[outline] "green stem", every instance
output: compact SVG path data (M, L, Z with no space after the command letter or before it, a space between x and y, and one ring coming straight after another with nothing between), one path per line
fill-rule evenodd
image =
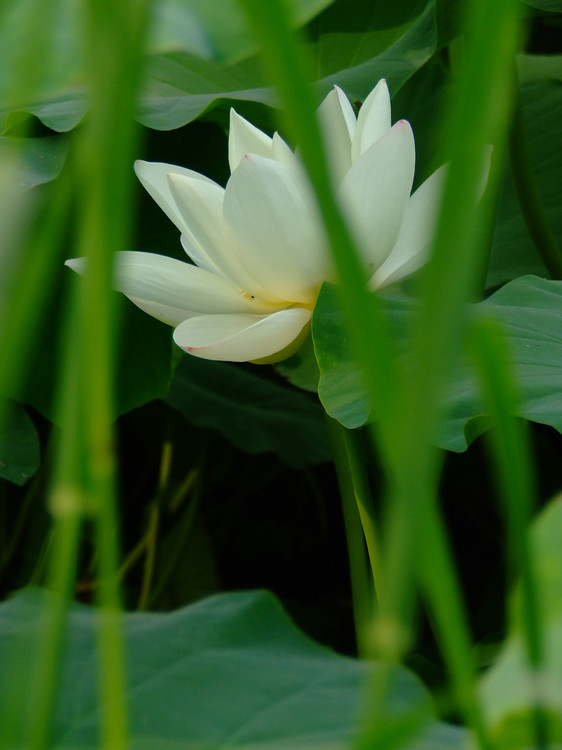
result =
M147 604L147 608L154 607L165 590L168 583L177 568L181 555L190 539L200 506L201 494L199 487L195 484L195 491L191 492L197 477L195 470L190 470L181 484L170 500L169 511L175 513L183 504L188 493L191 495L189 503L176 523L177 534L183 541L183 545L175 545L166 552L165 565L159 572L159 576L151 591Z
M360 435L357 431L349 430L343 430L343 435L348 463L352 482L355 502L357 507L367 548L376 597L380 596L382 589L382 582L379 543L373 501L369 485L369 481L365 467Z
M151 503L149 511L148 529L144 540L146 547L146 552L141 589L137 606L137 610L147 610L154 574L156 556L158 533L160 522L160 511L158 498Z
M465 717L468 726L472 728L482 750L492 750L495 746L485 724L477 689L475 668L471 655L471 638L450 549L442 521L433 499L427 496L422 529L420 534L416 569L425 598L432 612L440 646L451 671L451 678L459 706Z
M46 604L41 629L41 641L38 670L32 683L31 710L28 720L29 734L27 747L31 750L46 750L49 746L50 729L65 635L68 603L72 600L75 577L80 523L81 519L80 512L71 511L67 516L63 516L57 520L54 532L57 543L54 547L51 571L51 583L54 590Z
M57 405L58 422L65 426L58 438L54 476L49 498L49 509L54 519L54 524L48 548L49 556L49 583L53 593L45 605L43 625L40 631L40 647L37 654L35 670L30 681L30 697L28 722L23 731L26 741L25 746L32 750L45 750L49 745L53 707L55 699L65 632L67 608L73 597L80 526L84 507L84 493L80 483L82 442L80 428L83 414L79 384L75 375L75 362L82 347L78 327L68 327L66 331L65 354L59 398ZM73 298L73 305L69 305L68 313L76 309L77 300Z
M355 629L358 654L360 658L366 658L372 650L369 646L367 634L374 603L372 581L366 559L364 533L356 499L353 474L349 458L346 431L337 421L326 416L326 423L331 445L333 459L339 485L348 554Z
M88 271L83 281L81 315L83 343L82 396L84 404L84 435L89 509L94 517L97 548L99 552L97 602L99 609L100 700L103 708L100 732L102 746L122 750L129 746L127 721L125 668L119 583L119 541L114 473L113 429L113 381L116 347L114 302L111 293L113 252L128 246L132 215L132 185L130 168L138 142L139 131L134 122L145 35L148 27L150 0L121 0L120 4L108 0L85 0L85 33L92 110L81 134L76 176L80 200L79 253L88 258ZM99 64L99 50L104 51L104 65Z
M405 528L410 549L393 548L397 567L384 566L386 584L381 604L387 616L403 625L402 613L410 606L410 585L399 578L411 571L402 558L414 558L428 599L438 618L446 652L467 724L475 730L479 747L488 750L493 746L480 713L470 661L470 645L465 633L453 569L442 587L443 570L435 565L429 540L439 543L439 563L451 565L435 503L436 472L439 467L432 448L443 392L452 369L452 359L464 328L465 312L463 303L472 299L482 262L480 219L476 207L485 164L486 145L503 139L510 105L505 95L505 73L518 39L517 6L512 0L478 0L467 5L467 32L470 43L463 77L454 101L446 137L452 153L432 260L425 273L424 304L414 326L415 341L407 372L397 361L396 349L378 297L367 293L363 266L333 193L314 108L314 101L306 79L308 69L304 54L291 31L287 2L272 0L265 6L261 0L239 0L262 43L262 53L297 141L317 198L331 244L341 292L342 308L347 317L349 341L364 374L366 390L375 413L374 430L389 487L400 502L400 529ZM450 618L440 599L443 587L455 610L455 628L449 628ZM426 501L432 503L427 514L429 533L418 523ZM377 704L369 709L377 718L383 707L380 690ZM423 535L425 560L416 536ZM394 597L395 579L403 596ZM389 608L387 601L392 596L397 605Z
M494 472L506 519L508 558L510 572L519 574L521 582L520 617L527 659L531 670L539 676L544 665L544 650L541 609L538 593L537 576L528 531L536 496L536 484L527 429L523 421L513 416L518 410L519 399L503 331L493 320L480 320L471 329L471 342L478 368L488 409L494 420L494 429L488 432L495 468ZM534 698L535 747L546 746L548 723L542 703L542 696L538 693Z
M522 213L530 235L543 262L553 279L562 279L562 252L547 221L541 202L535 179L533 174L526 136L523 109L518 85L516 86L514 104L513 117L509 141L509 148L512 174Z
M99 606L97 614L98 620L100 671L100 697L105 709L103 713L102 735L105 746L120 750L128 747L128 726L126 704L125 662L122 632L122 617L118 573L119 562L118 557L117 530L116 514L113 497L109 496L107 501L98 510L96 517L96 536L99 553L99 586L95 596Z
M158 534L160 523L160 503L168 483L173 453L173 444L169 441L165 441L162 447L157 496L153 500L150 507L147 532L143 540L143 546L146 546L146 553L143 576L137 609L142 610L147 609L153 580L156 561Z

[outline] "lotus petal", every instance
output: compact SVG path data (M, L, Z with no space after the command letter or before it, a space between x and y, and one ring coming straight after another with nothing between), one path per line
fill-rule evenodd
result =
M137 176L149 194L181 232L185 232L187 228L171 194L168 181L168 174L178 174L191 177L200 181L215 184L212 180L201 174L189 169L169 164L137 160L134 165Z
M321 128L325 139L326 151L331 168L333 177L336 185L340 183L351 166L351 146L356 126L356 119L351 104L341 89L335 85L333 90L329 93L318 108L318 115Z
M380 287L394 282L416 271L427 261L434 235L446 169L445 164L435 172L412 194L405 211L398 238L390 254L381 266L376 271L370 283L373 288Z
M148 313L168 324L177 325L188 317L197 314L240 312L262 314L277 309L256 299L252 299L229 280L182 261L156 254L132 251L116 253L114 276L115 287ZM80 258L67 261L67 265L79 273L84 273L87 259Z
M183 322L174 330L174 340L183 349L191 354L206 359L241 362L266 359L287 348L297 339L310 321L311 312L303 308L288 308L265 316L247 315L208 315L192 318Z
M228 154L231 173L233 173L240 163L243 158L246 154L256 154L262 156L271 158L272 154L272 139L237 113L232 107L230 113L230 125L228 145Z
M293 168L302 168L301 164L289 146L281 137L279 133L275 132L272 139L272 157L279 162Z
M324 231L309 185L300 172L272 160L249 154L243 160L231 178L226 188L223 213L229 230L229 238L234 244L239 260L249 274L279 300L308 304L315 301L322 280L330 278L330 258Z
M381 138L372 145L351 168L341 185L340 197L350 225L368 268L373 272L379 267L389 254L397 239L403 215L409 199L414 174L415 152L413 135L410 125L405 121L399 121Z
M390 97L386 81L381 79L365 100L359 112L351 149L351 158L353 163L357 161L361 155L391 128L391 108Z
M261 288L257 282L246 273L227 238L224 230L223 213L224 189L214 183L204 183L182 175L169 175L170 191L185 221L189 233L183 236L182 241L187 251L192 247L197 251L192 258L197 262L198 257L205 262L203 267L212 270L233 281L251 296L262 294L267 297L267 292Z

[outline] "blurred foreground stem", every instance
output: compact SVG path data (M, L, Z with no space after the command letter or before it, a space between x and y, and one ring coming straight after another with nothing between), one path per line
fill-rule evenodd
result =
M480 279L485 249L485 228L479 199L489 163L489 147L504 141L510 116L510 89L505 85L519 37L517 0L474 0L466 5L467 54L453 99L445 140L450 158L433 255L423 274L420 310L412 327L413 344L407 370L400 364L378 297L367 292L366 274L332 189L315 110L307 59L292 30L288 4L282 0L239 0L262 45L263 55L313 185L332 248L350 343L364 376L365 389L373 412L373 431L388 484L391 533L384 536L383 559L384 586L379 624L388 624L393 648L410 627L415 579L434 618L457 698L467 726L474 731L476 744L483 750L494 748L480 705L465 612L436 500L442 459L433 447L442 407L442 396L450 381L455 358L466 329L466 303L472 300ZM374 748L383 731L380 722L387 682L382 680L372 694L370 717L365 732ZM385 659L399 658L404 651L380 651Z
M536 504L536 480L528 431L528 427L521 418L516 417L520 400L508 349L503 331L496 321L478 318L472 326L470 341L474 358L480 373L487 410L493 419L493 428L487 434L499 496L502 500L507 534L507 560L510 577L520 579L520 609L516 616L520 619L529 673L535 675L528 683L535 688L533 711L535 748L548 748L549 724L543 702L544 698L541 687L545 678L543 672L545 665L544 623L542 618L538 576L530 540L529 530L533 510Z
M116 311L111 290L113 253L128 246L132 214L132 181L131 168L137 148L139 132L134 119L150 5L149 0L83 0L86 21L84 42L87 53L87 69L92 108L77 145L74 177L76 181L78 200L78 253L87 259L87 272L81 284L77 318L80 322L80 346L76 360L83 414L82 430L81 480L84 486L88 512L94 520L98 558L99 681L101 710L100 743L113 750L125 750L128 746L126 691L119 583L119 529L114 477L115 466L112 423L115 417L113 386L116 356Z

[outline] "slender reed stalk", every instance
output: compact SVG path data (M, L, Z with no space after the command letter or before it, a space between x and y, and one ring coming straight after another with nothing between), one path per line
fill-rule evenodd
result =
M54 476L49 496L49 508L54 521L51 537L48 583L53 595L47 601L43 616L45 625L42 629L30 699L29 716L26 725L26 746L33 750L44 750L49 747L52 711L54 703L62 653L68 604L73 598L76 573L79 533L86 502L81 480L81 459L83 447L81 427L83 412L78 381L75 376L75 358L80 355L81 344L78 329L66 326L66 350L68 354L61 381L61 398L58 405L59 421L68 428L60 434L57 449ZM71 311L77 302L75 294L72 301L68 306Z
M486 222L476 200L482 182L487 144L500 144L507 131L510 115L510 71L519 33L516 4L510 0L498 2L476 0L468 6L466 55L457 90L452 102L447 135L451 156L433 256L421 279L422 305L413 333L412 380L401 406L401 442L404 464L397 501L407 503L412 521L417 525L416 570L429 607L432 611L460 705L482 748L492 747L492 743L485 728L475 690L475 679L470 657L470 640L451 560L436 506L437 482L441 458L431 446L439 415L441 395L448 382L466 323L464 305L473 298L481 277L482 255L485 251ZM497 170L491 170L489 180L497 180Z
M149 10L149 2L125 2L116 4L108 0L87 0L85 4L86 16L86 39L92 100L92 113L82 136L78 158L77 182L80 188L80 211L79 240L81 255L88 257L88 271L83 283L80 316L84 343L82 381L84 403L84 438L88 461L88 490L89 508L94 517L99 555L98 576L101 702L103 706L102 738L105 746L120 750L128 745L125 699L124 658L121 637L119 579L119 537L115 504L113 442L111 425L113 413L112 375L114 368L115 312L110 292L113 252L126 246L131 220L131 166L136 149L138 132L133 120L141 66L141 57ZM99 50L104 50L105 65L99 66Z
M291 31L285 6L281 1L269 3L266 12L257 0L240 0L263 45L262 51L300 144L302 156L315 189L331 242L341 285L342 307L347 316L351 342L363 370L376 417L375 433L389 480L391 502L390 547L383 560L384 591L392 591L392 599L385 599L381 617L399 624L398 633L403 629L412 596L410 558L416 565L419 581L433 610L460 704L468 724L474 729L480 748L492 748L479 708L470 656L470 643L458 588L434 499L442 459L432 446L442 390L446 384L464 324L463 303L473 298L481 274L483 226L476 210L476 200L485 171L487 144L500 142L508 126L510 97L505 82L519 34L514 0L478 0L470 5L467 20L467 52L461 83L453 103L447 138L452 154L433 259L424 277L422 308L414 329L413 353L408 380L398 367L379 306L366 291L361 265L332 193L311 96L306 81L307 65ZM446 567L445 580L441 568L427 560L428 553Z
M505 340L498 324L491 320L477 320L472 327L471 334L472 349L481 377L487 408L493 419L493 428L488 435L499 495L502 501L507 532L507 552L508 566L513 578L518 575L521 582L521 601L519 614L530 673L539 677L544 666L544 651L541 609L538 595L539 587L528 532L533 508L536 502L536 485L531 457L532 453L527 428L523 421L515 417L519 400ZM548 724L542 703L543 697L539 692L535 695L534 718L535 747L548 747Z

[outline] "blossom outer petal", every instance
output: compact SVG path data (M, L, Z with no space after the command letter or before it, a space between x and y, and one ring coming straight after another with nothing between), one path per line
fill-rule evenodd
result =
M233 282L191 264L161 255L132 251L116 253L114 273L114 286L149 314L171 325L177 325L188 317L203 314L241 313L260 314L268 313L278 308L244 295ZM84 273L86 258L67 261L67 265L80 273Z
M166 304L126 295L128 300L144 312L159 321L171 326L176 326L187 319L200 314L192 311L179 308Z
M182 233L188 231L183 218L171 194L168 181L168 174L178 174L191 177L200 181L215 184L212 180L201 174L189 169L165 163L137 160L134 165L135 171L140 181L150 195L164 212Z
M236 313L265 314L279 308L250 295L230 280L212 273L193 265L165 256L148 253L130 251L117 253L115 271L117 287L126 294L145 299L168 303L173 300L187 311L203 314L214 313Z
M352 231L369 270L374 273L390 253L397 239L403 215L409 199L415 167L415 151L413 135L410 125L405 121L399 121L391 130L370 147L353 166L342 183L339 195Z
M194 242L196 251L193 258L196 262L200 256L205 262L204 266L232 281L251 296L267 297L268 293L245 270L240 263L224 230L223 211L224 189L217 185L208 185L181 175L169 175L171 192L191 231L191 238L182 237L182 242L189 255L190 247L189 238Z
M362 154L391 128L391 108L390 97L387 84L385 79L381 79L365 100L358 114L357 125L353 138L351 149L352 163L356 162Z
M249 274L259 282L263 288L281 300L306 304L314 302L323 281L332 278L331 261L324 229L309 185L302 173L272 160L247 154L226 186L223 214L239 259Z
M145 299L126 293L118 282L113 284L122 292L138 307L153 317L163 322L173 326L177 325L188 317L192 313L181 304L175 306L173 297L165 301L162 295L162 301L157 301L154 299ZM65 261L65 265L81 275L86 272L87 262L87 258L82 257ZM133 291L135 286L132 278L131 291ZM136 253L134 252L130 255L146 255L143 253Z
M252 361L266 359L284 350L297 339L311 318L310 310L303 308L289 308L264 316L242 315L208 315L186 320L174 330L174 341L185 351L201 358L226 361Z
M339 184L351 166L351 147L356 125L356 121L352 106L342 90L337 86L327 95L317 110L319 122L325 141L327 154L335 184Z
M182 235L182 243L188 254L193 247L195 262L199 256L204 264L212 270L216 269L223 276L236 280L231 272L233 264L229 254L224 232L222 216L224 189L216 183L208 184L183 175L169 174L168 179L171 194L189 230L189 234ZM234 266L238 265L234 258Z
M181 237L182 245L187 253L198 266L227 277L229 271L223 267L222 256L225 247L224 234L222 230L222 206L225 189L213 182L204 182L185 175L175 174L168 174L167 177L170 193L183 219L186 229Z
M228 156L231 173L233 173L238 166L245 155L249 153L271 158L272 156L272 139L237 113L232 107L230 113L230 124L228 144Z
M399 280L419 269L427 261L434 235L447 165L443 165L430 176L411 196L405 211L397 241L388 257L375 273L370 283L371 288L379 288Z

